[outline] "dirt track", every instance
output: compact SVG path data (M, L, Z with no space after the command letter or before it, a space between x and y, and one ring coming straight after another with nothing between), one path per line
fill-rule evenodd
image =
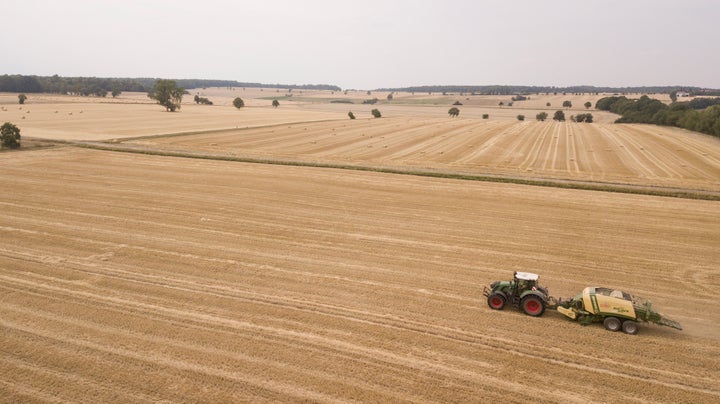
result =
M0 198L0 396L6 401L294 401L537 401L618 401L715 402L719 401L720 315L714 309L719 287L720 204L712 202L331 170L132 155L68 148L2 154L0 161L5 191ZM686 326L684 331L646 325L637 337L604 331L600 325L582 327L554 313L533 319L512 310L490 311L481 294L483 284L512 276L512 271L538 272L554 296L570 296L588 285L619 287L652 299L657 309Z

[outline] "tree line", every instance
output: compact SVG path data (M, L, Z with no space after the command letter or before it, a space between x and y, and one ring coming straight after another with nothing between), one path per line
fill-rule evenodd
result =
M0 92L43 93L69 94L87 96L93 95L98 96L106 96L110 93L128 92L148 92L159 79L155 78L109 78L87 77L64 77L56 75L50 76L18 75L0 75ZM188 89L211 87L270 88L319 90L340 91L340 87L332 85L322 84L297 85L250 83L226 80L192 79L176 79L178 86Z
M120 78L76 77L21 75L7 75L0 75L0 92L49 93L104 96L115 91L148 92L159 78ZM680 90L687 92L692 96L705 95L720 96L720 90L695 87L662 86L622 87L569 86L565 87L547 86L531 86L485 85L481 86L463 85L438 85L434 86L419 86L400 88L381 88L374 91L398 92L455 93L489 95L513 95L547 93L570 93L574 94L589 93L613 93L626 94L669 93ZM309 90L342 91L339 86L327 84L306 84L300 85L255 83L230 80L196 79L176 79L177 85L187 89L211 87L265 88Z
M674 102L668 105L656 99L652 99L645 95L636 100L621 96L606 97L598 100L596 104L596 109L609 111L622 116L614 122L619 123L644 123L668 126L674 126L715 136L720 137L720 98L706 99L702 101Z
M430 93L454 93L488 95L504 95L535 94L544 93L551 94L561 93L582 94L589 93L593 94L604 93L634 94L651 93L668 93L681 89L687 92L691 95L712 95L720 92L720 90L714 89L706 89L698 87L656 86L632 87L611 87L577 86L558 87L554 86L484 85L477 86L469 85L436 85L432 86L418 86L399 88L382 88L374 90L376 91L384 91Z
M66 94L88 96L92 95L105 97L109 93L116 95L124 91L129 91L146 92L152 87L152 83L143 82L137 79L82 77L38 76L8 75L2 75L0 78L0 91L5 92L38 93L47 93Z

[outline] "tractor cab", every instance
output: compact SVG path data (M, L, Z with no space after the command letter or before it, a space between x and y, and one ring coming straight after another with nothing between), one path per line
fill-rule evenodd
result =
M498 281L491 283L490 288L485 287L483 293L488 299L488 304L492 309L501 310L508 303L519 308L527 314L533 316L538 316L542 315L548 302L549 295L547 290L539 285L538 280L539 276L537 274L525 272L515 272L512 281Z
M537 290L538 286L538 280L539 276L537 274L525 272L515 272L513 282L518 295L527 290Z

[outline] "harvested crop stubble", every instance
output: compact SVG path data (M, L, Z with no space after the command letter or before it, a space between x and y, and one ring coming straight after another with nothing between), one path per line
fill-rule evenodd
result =
M706 308L715 302L720 221L717 202L700 201L436 179L328 169L249 164L115 153L66 147L7 154L0 161L7 191L0 196L0 364L0 395L9 401L61 400L134 401L355 401L464 401L513 399L558 401L621 400L714 402L720 399L717 362L720 315ZM530 318L512 310L490 311L481 295L482 284L509 277L513 270L539 272L555 296L570 296L588 284L622 286L649 298L667 315L684 323L685 331L643 325L639 337L608 332L597 326L582 327L551 311L542 318Z
M129 143L146 147L264 158L293 159L334 163L350 163L411 168L426 168L478 174L488 174L660 187L720 192L720 139L677 129L643 125L588 124L549 122L488 121L477 119L455 120L399 117L385 118L380 122L366 120L344 121L308 122L180 136L139 139Z

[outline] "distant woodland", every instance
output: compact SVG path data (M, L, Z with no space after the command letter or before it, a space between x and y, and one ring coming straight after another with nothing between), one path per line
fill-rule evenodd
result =
M45 76L23 75L1 75L0 80L0 92L37 93L41 92L90 96L106 96L114 92L148 92L159 78L112 78ZM605 87L583 86L558 87L550 86L520 86L498 85L472 86L450 85L438 85L434 86L420 86L400 88L380 88L373 91L396 91L426 93L440 93L494 95L544 94L581 93L641 94L668 93L681 90L692 96L700 95L707 96L720 96L720 90L695 87L673 86L638 87ZM328 84L302 85L251 83L228 80L192 79L175 79L178 86L187 89L214 87L265 88L341 91L340 87Z
M624 96L613 96L599 99L596 104L596 109L609 111L622 116L615 123L644 123L679 127L720 137L720 98L699 98L685 102L674 102L668 105L656 99L652 99L644 95L638 99L629 99Z
M673 86L620 87L571 86L567 87L543 86L486 85L481 86L436 85L438 86L422 86L398 88L383 88L375 90L377 91L398 91L416 93L442 93L465 94L492 95L545 94L560 94L564 93L579 94L597 94L601 93L634 94L670 93L674 91L682 90L692 96L699 95L703 95L720 96L720 90L716 89L705 89L697 87Z
M0 80L0 92L39 93L50 93L105 97L109 94L117 95L122 92L146 92L150 90L158 79L154 78L107 78L85 77L38 76L14 75L1 75ZM190 89L210 87L229 87L252 88L257 87L291 89L307 89L341 91L340 87L326 84L310 85L296 85L249 83L227 80L183 79L177 79L177 85L186 89Z

